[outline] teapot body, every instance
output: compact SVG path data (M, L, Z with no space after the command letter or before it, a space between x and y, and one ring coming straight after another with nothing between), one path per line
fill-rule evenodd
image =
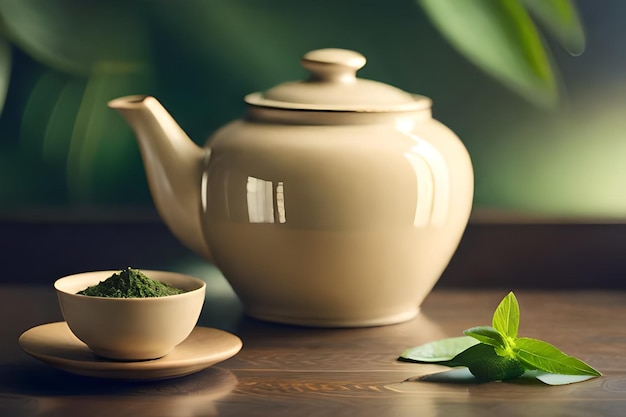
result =
M248 315L265 320L313 326L363 326L389 324L407 320L416 315L423 300L436 283L455 251L466 226L472 205L473 175L469 154L454 133L431 117L429 109L396 114L318 114L320 123L311 122L310 116L307 124L259 121L252 117L233 122L216 132L209 141L211 156L205 159L201 188L201 228L214 261L240 298Z
M247 116L218 130L203 149L197 146L153 96L129 96L109 101L109 106L119 111L136 133L155 207L173 234L189 248L216 264L234 289L248 314L264 320L313 326L368 326L394 323L411 319L446 267L456 249L468 221L473 199L473 170L466 149L454 133L431 117L431 100L385 84L357 77L356 72L366 63L365 57L353 51L332 48L310 51L300 60L310 77L246 95Z

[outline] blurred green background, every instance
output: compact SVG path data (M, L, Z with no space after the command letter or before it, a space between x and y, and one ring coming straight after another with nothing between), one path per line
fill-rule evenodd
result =
M429 96L434 100L434 116L459 134L472 156L476 176L475 208L482 213L512 212L551 217L626 218L626 75L626 2L618 0L568 2L563 0L317 0L313 2L286 0L122 0L96 1L66 0L0 0L0 132L0 218L66 216L132 216L153 211L137 145L124 120L106 106L107 100L130 93L155 95L199 145L218 127L243 114L243 95L306 76L298 60L308 50L329 47L354 48L369 59L359 76L389 83L408 91ZM585 34L583 39L576 18L576 9Z

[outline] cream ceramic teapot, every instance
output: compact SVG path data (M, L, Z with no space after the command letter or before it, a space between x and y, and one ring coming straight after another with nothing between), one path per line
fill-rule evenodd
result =
M215 132L203 149L193 143L154 97L132 96L112 100L108 105L121 113L136 132L153 199L162 219L178 239L219 268L241 300L248 315L270 321L313 326L343 327L391 324L411 319L446 267L456 249L468 221L473 195L473 173L469 155L457 135L431 117L431 100L388 85L355 77L366 61L360 53L339 49L320 49L305 54L300 63L311 73L306 81L289 82L245 97L246 117L232 122Z

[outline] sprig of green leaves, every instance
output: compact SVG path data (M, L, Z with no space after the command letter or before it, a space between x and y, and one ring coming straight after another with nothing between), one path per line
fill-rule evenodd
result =
M584 362L564 353L554 346L541 340L518 336L520 317L519 305L514 293L510 292L500 303L494 312L491 326L478 326L465 330L465 336L440 340L405 350L398 360L421 363L433 363L451 367L466 366L479 381L507 380L523 376L533 376L550 385L578 382L601 375L601 373Z

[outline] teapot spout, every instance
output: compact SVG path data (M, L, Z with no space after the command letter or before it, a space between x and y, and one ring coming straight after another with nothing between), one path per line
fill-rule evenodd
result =
M158 212L172 233L184 244L198 254L212 261L211 252L204 238L201 222L201 181L204 164L209 155L209 151L201 148L192 141L160 103L152 96L126 96L109 101L108 106L118 111L126 120L136 134L151 194Z

